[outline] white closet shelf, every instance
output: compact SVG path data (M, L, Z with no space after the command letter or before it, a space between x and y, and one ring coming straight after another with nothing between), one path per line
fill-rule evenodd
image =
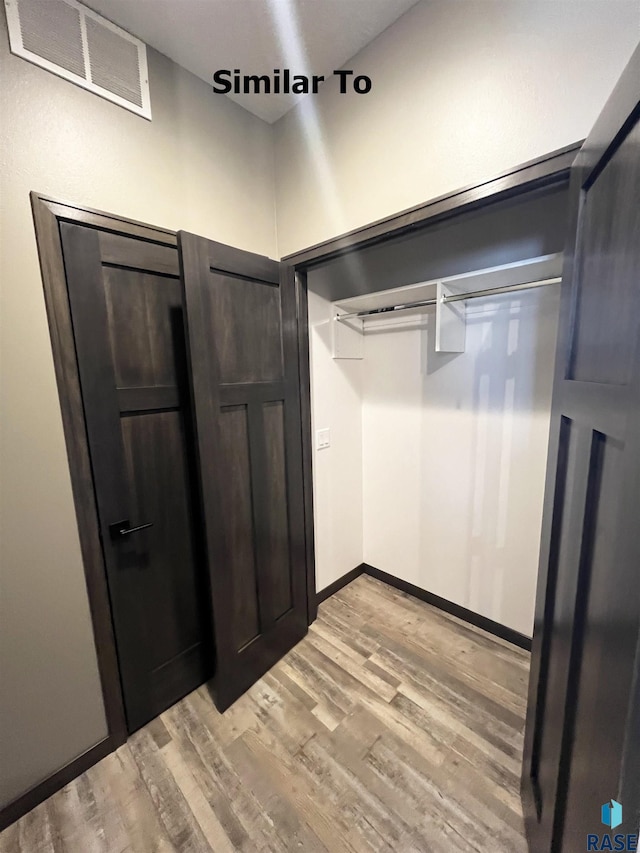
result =
M563 253L556 253L474 271L467 273L394 288L337 301L332 305L334 358L363 358L362 340L365 320L372 320L410 309L417 312L430 306L436 307L436 352L463 352L465 339L465 301L472 298L487 297L558 283L561 279Z

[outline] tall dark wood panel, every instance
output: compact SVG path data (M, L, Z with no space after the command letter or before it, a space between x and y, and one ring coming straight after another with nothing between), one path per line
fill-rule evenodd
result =
M189 352L216 647L216 671L212 686L216 704L223 711L307 632L307 588L302 466L298 331L293 271L265 258L180 231L179 236Z
M623 804L624 823L616 832L636 833L640 824L640 789L628 763L639 757L640 733L634 684L639 675L637 656L640 620L640 47L575 162L573 173L575 239L569 251L564 274L561 322L552 416L552 432L525 747L523 787L532 850L571 853L587 849L587 834L607 831L600 821L600 806L613 798Z
M177 248L63 222L61 236L86 423L128 728L132 732L208 678L212 661L201 528L198 517L193 430L191 420Z

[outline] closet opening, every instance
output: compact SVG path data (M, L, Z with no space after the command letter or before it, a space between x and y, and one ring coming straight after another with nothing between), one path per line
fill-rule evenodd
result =
M307 274L313 452L313 476L317 589L320 597L359 567L525 648L530 648L534 614L559 305L559 287L567 225L567 184L527 192L314 267Z

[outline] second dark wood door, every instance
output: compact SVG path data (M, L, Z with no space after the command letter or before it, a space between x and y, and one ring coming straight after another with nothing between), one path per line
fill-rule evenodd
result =
M633 835L640 824L640 722L640 593L640 110L640 51L639 47L572 168L574 236L566 259L552 416L551 442L525 745L523 787L531 848L536 853L577 853L586 849L623 849L603 846L587 847L587 835L600 836L608 830L601 822L601 807L613 799L623 804L623 820L614 833Z
M200 475L215 632L216 664L213 693L217 706L223 711L307 632L307 602L297 322L293 277L274 261L180 231L179 235Z
M133 732L204 681L209 675L212 657L204 565L195 478L178 254L175 247L62 222L61 235L89 445L128 728Z

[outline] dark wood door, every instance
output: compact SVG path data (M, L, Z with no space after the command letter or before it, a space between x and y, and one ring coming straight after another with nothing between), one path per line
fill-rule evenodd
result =
M211 649L201 528L198 511L193 432L191 424L178 253L177 248L63 222L61 235L82 394L128 728L132 732L203 682L210 674Z
M637 763L640 729L638 690L633 687L637 675L640 614L640 47L575 162L572 176L575 238L566 258L552 417L552 427L525 747L523 788L531 850L570 853L587 849L587 835L605 833L600 810L612 798L623 804L623 823L615 832L638 832L640 809Z
M218 708L225 709L307 633L307 602L296 305L293 274L272 260L182 232L179 236L200 475L216 645L216 670L211 689Z

